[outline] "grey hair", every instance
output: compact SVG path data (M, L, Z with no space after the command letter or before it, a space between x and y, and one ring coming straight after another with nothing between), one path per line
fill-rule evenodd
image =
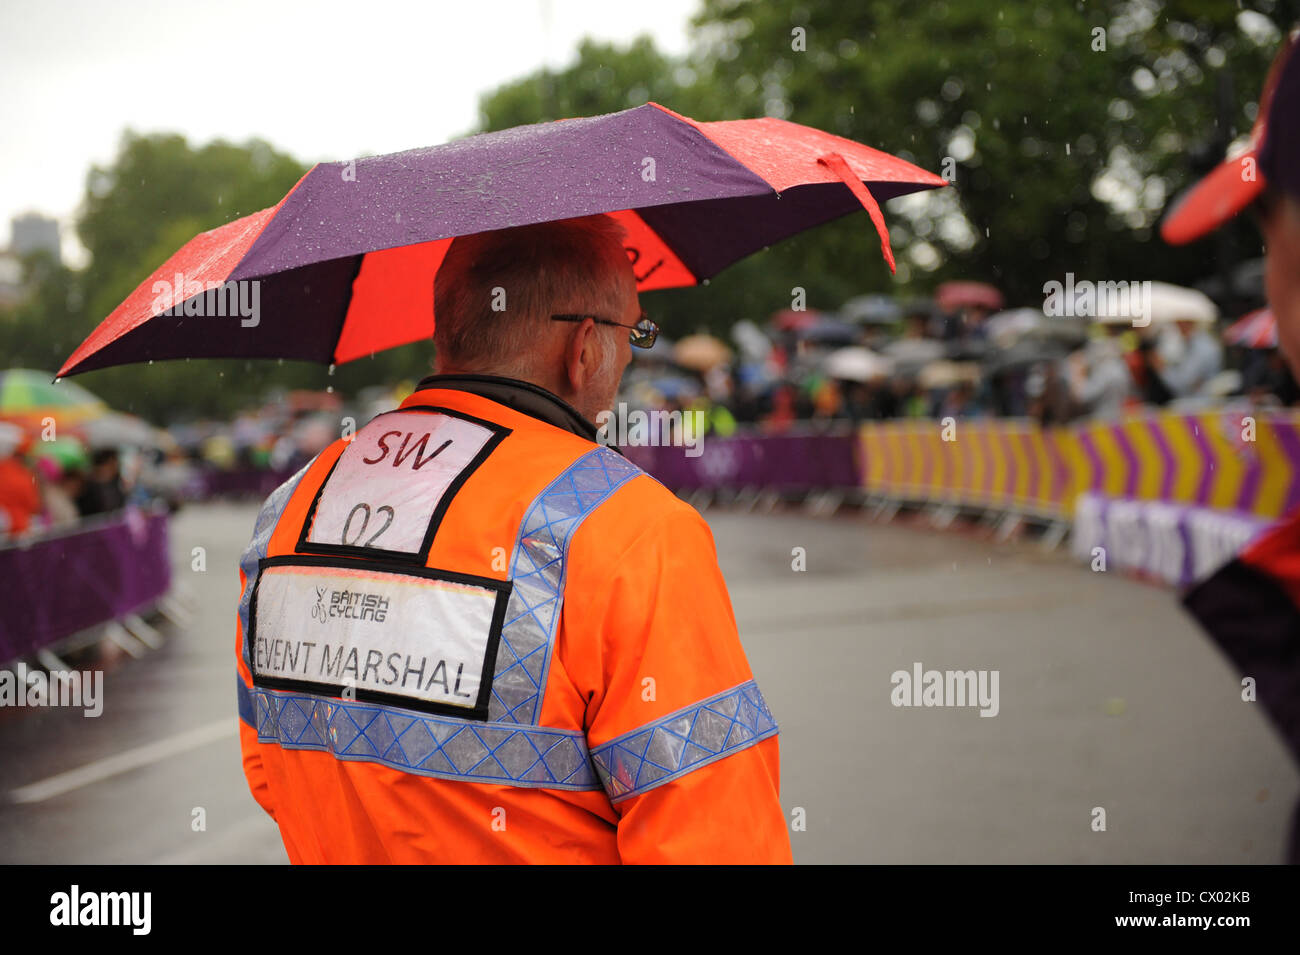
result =
M604 214L465 235L453 240L434 280L435 344L438 370L523 376L532 372L537 352L531 347L552 313L590 313L617 320L629 285L635 284L623 247L624 227Z

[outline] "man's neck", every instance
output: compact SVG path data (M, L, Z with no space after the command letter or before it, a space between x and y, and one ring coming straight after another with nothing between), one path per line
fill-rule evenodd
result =
M497 402L510 408L592 441L597 441L597 430L595 424L589 421L574 407L551 391L533 382L497 375L452 372L435 374L427 377L420 382L416 389L445 388L469 392Z

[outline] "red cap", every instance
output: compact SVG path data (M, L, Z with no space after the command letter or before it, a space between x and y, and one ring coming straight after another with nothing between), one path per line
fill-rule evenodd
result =
M1274 95L1284 72L1293 75L1300 72L1300 58L1296 56L1293 70L1284 69L1290 55L1297 45L1297 35L1293 35L1282 47L1269 70L1252 130L1248 149L1225 160L1178 200L1162 222L1160 232L1165 241L1174 245L1181 245L1197 239L1218 228L1244 210L1266 186L1265 176L1260 164L1260 154L1268 137L1270 124L1280 126L1284 121L1281 115L1270 116L1271 112L1283 113L1281 109L1274 111ZM1288 117L1286 121L1295 123L1295 117Z

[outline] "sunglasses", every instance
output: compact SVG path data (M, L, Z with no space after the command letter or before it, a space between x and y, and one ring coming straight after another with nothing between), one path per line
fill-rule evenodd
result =
M630 329L629 341L632 346L643 349L649 349L655 344L659 330L657 324L650 320L642 309L640 318L635 324L631 325L614 321L593 315L585 314L557 314L549 316L553 321L580 322L590 317L595 323Z

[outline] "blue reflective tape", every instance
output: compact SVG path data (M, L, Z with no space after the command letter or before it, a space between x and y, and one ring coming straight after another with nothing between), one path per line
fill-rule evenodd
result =
M279 744L282 748L326 751L338 759L377 763L409 773L438 778L516 786L574 790L601 790L589 759L584 736L580 732L441 717L381 704L322 698L308 694L255 687L251 691L259 742Z
M593 749L591 757L601 781L612 803L638 795L757 743L778 733L778 727L755 682L752 680L624 734Z
M241 720L252 728L256 728L253 705L250 695L250 690L241 677L237 672L236 676L238 713Z
M253 588L257 577L259 560L266 557L270 539L289 500L315 458L298 472L283 483L269 495L258 513L252 538L240 558L240 565L245 580L238 611L243 641L242 653L245 663L251 664L247 642L249 623L249 612Z
M568 548L575 531L588 516L617 489L642 471L615 451L600 446L575 461L533 500L522 519L509 571L513 585L497 655L489 714L492 721L523 724L538 723L563 599Z

